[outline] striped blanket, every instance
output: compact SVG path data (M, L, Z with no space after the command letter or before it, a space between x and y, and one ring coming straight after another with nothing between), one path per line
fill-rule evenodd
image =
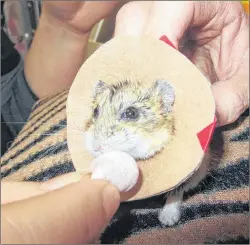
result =
M235 124L216 129L214 139L223 149L223 155L218 165L196 188L186 193L182 207L182 215L179 223L172 227L162 227L158 219L158 213L166 201L166 195L164 194L145 199L122 204L107 228L95 243L114 244L120 243L131 244L208 244L212 243L219 244L249 244L249 142L249 114L243 114ZM1 173L2 181L44 181L51 178L74 170L67 145L66 136L66 102L68 91L53 96L42 100L36 104L26 125L1 159Z

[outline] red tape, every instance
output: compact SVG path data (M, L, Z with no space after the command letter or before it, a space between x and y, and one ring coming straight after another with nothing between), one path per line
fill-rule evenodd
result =
M197 136L201 146L204 152L206 152L210 142L212 138L213 133L215 129L217 119L216 118L215 116L214 118L214 122L210 124L198 133Z
M173 44L167 37L168 36L164 35L160 37L160 40L164 42L172 47L176 49L176 48Z

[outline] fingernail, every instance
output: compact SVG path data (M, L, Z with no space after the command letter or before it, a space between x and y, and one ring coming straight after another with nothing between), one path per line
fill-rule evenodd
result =
M109 219L114 215L118 208L120 204L120 194L117 188L110 184L108 184L103 190L103 206L105 210L107 218Z
M80 173L73 172L75 173L70 173L62 176L56 177L53 179L49 180L45 182L40 185L40 189L45 190L55 190L70 184L80 181L81 177L82 177Z

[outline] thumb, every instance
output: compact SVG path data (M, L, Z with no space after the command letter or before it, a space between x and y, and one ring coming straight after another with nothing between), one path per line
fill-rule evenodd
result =
M85 177L80 180L80 181L44 194L24 200L2 205L1 230L1 244L8 244L34 243L45 244L64 244L87 243L93 242L98 237L108 224L114 214L119 207L120 199L119 193L117 189L106 181L95 181Z
M170 1L134 1L126 4L120 9L116 17L115 36L122 36L126 35L139 36L148 36L159 39L161 36L166 35L171 42L177 47L192 19L193 15L193 3L189 1L178 2Z

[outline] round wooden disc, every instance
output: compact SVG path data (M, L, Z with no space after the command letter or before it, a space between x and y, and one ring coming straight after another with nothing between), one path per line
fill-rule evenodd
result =
M174 138L168 146L158 154L151 158L145 161L138 161L140 172L140 179L134 188L123 196L123 200L132 200L144 198L170 190L182 182L197 169L204 155L204 151L197 134L213 122L215 113L215 106L210 87L210 84L197 68L184 56L176 50L159 40L147 37L121 37L113 39L102 46L82 65L74 81L69 93L67 105L67 133L68 145L72 158L76 170L87 174L91 171L89 167L92 159L91 155L86 149L84 143L84 126L86 122L90 117L92 113L91 106L94 86L98 80L102 80L107 84L114 84L124 80L137 81L141 81L147 87L152 87L153 83L158 79L164 79L170 82L174 86L176 99L173 108L173 112L175 116L175 123L176 133Z

